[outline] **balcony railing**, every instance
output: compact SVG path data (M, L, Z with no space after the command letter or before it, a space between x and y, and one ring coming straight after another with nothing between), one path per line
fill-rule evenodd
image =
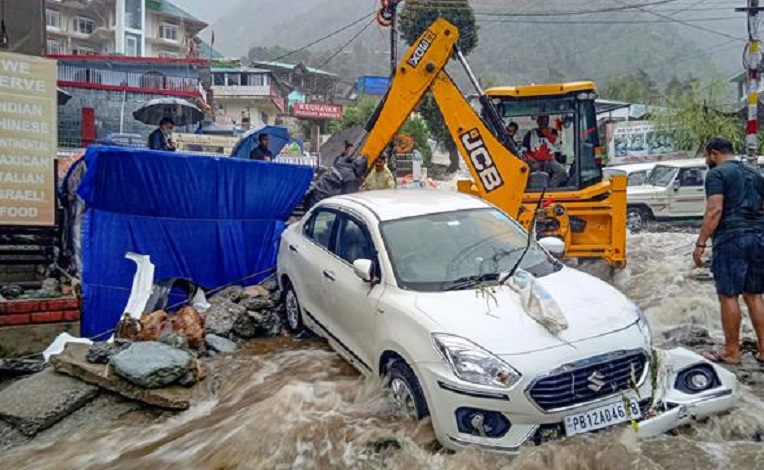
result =
M65 82L74 86L80 85L96 87L100 86L138 89L149 92L163 92L198 93L198 78L169 76L159 72L129 72L69 65L59 64L57 78L59 82Z
M243 86L231 85L229 86L213 86L212 89L215 96L226 97L269 97L274 96L271 86Z

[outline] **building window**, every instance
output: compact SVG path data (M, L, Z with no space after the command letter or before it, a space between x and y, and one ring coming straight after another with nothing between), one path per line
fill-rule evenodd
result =
M74 78L74 82L79 82L97 84L102 84L103 80L100 72L90 69L81 69L75 73Z
M46 45L46 49L47 55L61 55L65 54L65 50L64 46L61 41L53 40L47 40Z
M96 55L96 53L94 49L90 47L82 46L75 46L72 50L72 54L74 55L87 56L92 56Z
M240 86L240 75L242 74L234 73L231 73L227 74L227 85L230 86Z
M61 16L59 12L50 9L46 9L46 26L51 28L60 29L61 25Z
M177 25L169 24L165 23L160 25L159 35L161 39L177 42L179 37L179 29Z
M134 30L143 30L143 0L125 0L125 27Z
M226 85L225 80L225 75L222 73L213 73L213 85L218 86L224 86Z
M133 57L141 57L140 42L139 37L132 35L127 34L125 38L125 55Z
M166 58L177 58L179 57L177 53L172 52L168 51L159 51L159 57Z
M81 17L77 17L73 19L73 28L74 32L76 32L89 35L93 33L95 28L95 24L94 20L87 18Z

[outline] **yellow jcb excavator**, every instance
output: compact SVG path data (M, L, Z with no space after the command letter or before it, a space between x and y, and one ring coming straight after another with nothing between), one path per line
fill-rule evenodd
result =
M443 18L435 21L405 54L392 80L391 86L366 128L368 133L360 153L368 158L369 167L379 157L428 90L432 93L442 113L447 127L472 176L472 181L459 181L458 190L479 196L503 210L529 228L536 217L538 236L555 236L565 241L565 258L604 259L614 267L625 265L626 213L626 177L616 177L604 182L598 160L599 140L594 103L596 96L594 84L590 82L555 85L497 88L484 93L457 45L459 30ZM506 124L522 116L560 116L556 121L562 134L560 141L568 143L565 156L560 148L558 155L569 168L564 175L556 175L558 187L550 187L550 175L543 171L531 172L529 161L507 131ZM460 62L478 93L482 117L477 113L444 69L453 56ZM543 208L541 218L537 214L537 207Z

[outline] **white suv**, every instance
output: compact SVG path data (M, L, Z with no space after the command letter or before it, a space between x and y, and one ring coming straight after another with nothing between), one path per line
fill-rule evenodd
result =
M364 374L389 376L392 393L401 411L415 420L431 416L436 436L444 446L455 449L476 444L494 450L517 451L523 444L594 431L634 420L639 422L639 436L654 436L691 421L726 410L736 402L737 382L733 374L684 349L653 350L649 327L641 311L614 287L558 262L507 215L482 200L457 193L434 191L373 191L329 198L318 203L301 221L289 226L282 235L277 263L279 280L284 292L288 325L295 333L308 329L327 339L335 350ZM540 243L556 251L565 248L557 239L542 239Z
M671 220L694 219L702 218L705 210L705 177L707 170L705 159L689 159L683 160L657 162L643 186L628 186L627 191L627 227L632 230L641 230L650 220ZM764 175L764 157L759 157L759 169Z

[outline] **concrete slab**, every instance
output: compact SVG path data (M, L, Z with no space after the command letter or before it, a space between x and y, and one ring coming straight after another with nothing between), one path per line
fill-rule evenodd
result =
M50 369L46 370L14 383L0 392L0 418L10 424L19 431L28 436L32 436L56 423L93 399L98 394L98 388L78 380L57 373Z
M187 388L177 385L156 389L145 389L137 386L118 376L109 366L101 364L94 364L87 362L86 357L89 346L83 344L69 343L62 354L52 357L50 361L55 371L78 378L83 381L114 392L128 398L142 402L150 405L168 409L183 410L189 408L194 388Z

